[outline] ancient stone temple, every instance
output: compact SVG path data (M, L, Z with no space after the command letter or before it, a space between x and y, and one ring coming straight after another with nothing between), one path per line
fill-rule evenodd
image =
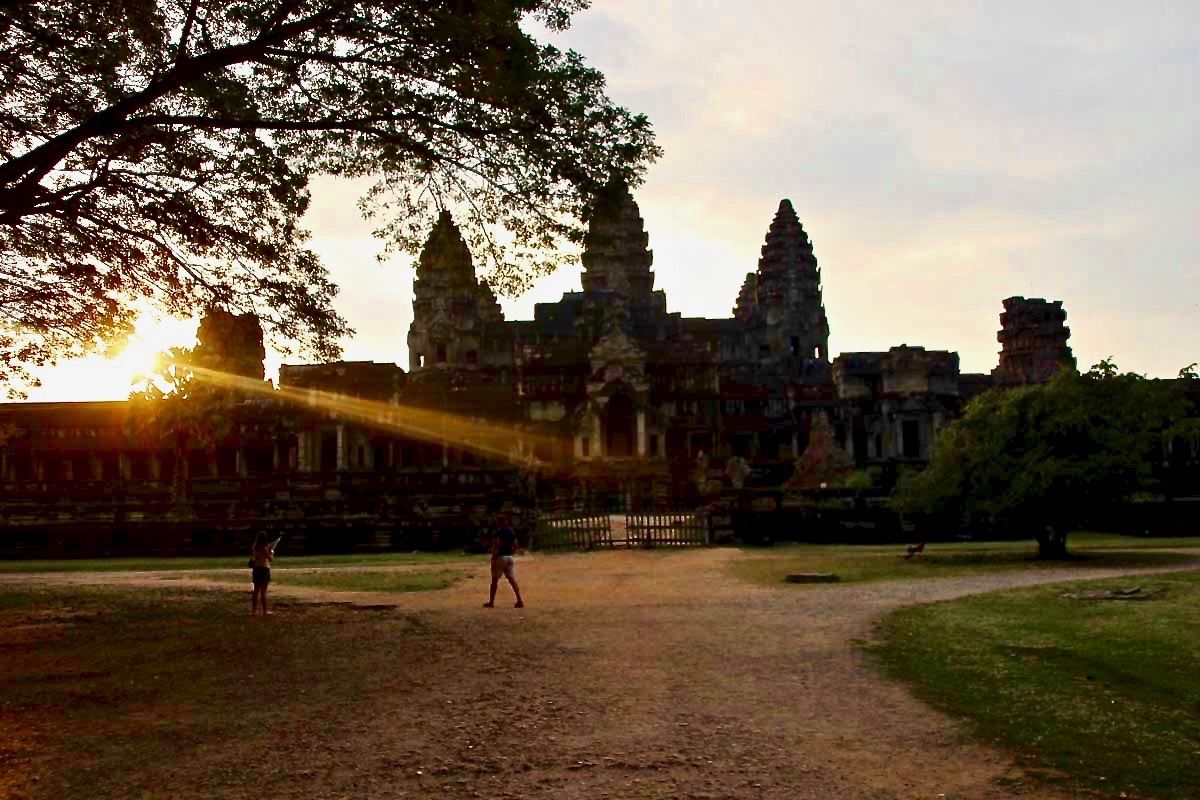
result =
M668 310L667 295L655 287L654 258L639 208L626 186L614 182L591 208L581 260L580 288L537 306L530 320L505 320L492 290L478 275L469 248L449 212L436 219L416 267L407 370L391 363L349 362L282 366L279 398L242 403L225 438L187 456L199 465L191 474L233 483L243 501L250 485L263 489L257 508L280 519L312 519L292 508L307 491L335 526L349 520L402 519L399 509L433 508L474 520L502 498L511 502L513 474L530 472L611 484L623 494L668 499L699 470L721 482L732 474L749 485L779 485L789 478L814 426L829 432L857 466L883 472L928 461L938 432L976 395L992 385L1046 381L1057 369L1074 368L1061 301L1005 299L999 364L992 374L960 374L957 353L908 345L830 357L830 328L815 248L789 200L781 200L767 230L756 269L746 274L728 319L689 318ZM131 434L124 403L0 404L0 484L10 497L30 495L21 507L36 517L44 498L74 484L109 499L161 483L169 455L161 440ZM203 326L200 336L234 360L236 373L261 380L261 338L239 334L240 318L216 315ZM487 430L496 440L483 448L462 430ZM0 518L17 506L0 502ZM214 508L242 507L214 499Z
M635 200L624 184L611 183L590 211L581 262L580 289L536 306L533 319L506 321L490 287L478 277L470 250L448 211L436 219L416 267L407 371L393 364L363 362L282 366L278 383L284 388L319 391L401 407L436 409L448 415L491 420L513 428L515 457L601 475L621 461L626 474L661 478L703 459L717 469L724 459L739 456L772 475L784 475L806 446L809 426L818 415L831 422L837 439L859 465L919 463L928 458L937 430L955 416L965 401L995 382L1041 381L1062 365L1073 366L1061 304L1010 297L1001 318L1002 359L993 375L959 375L957 354L902 345L886 351L829 354L829 325L815 248L789 200L782 199L767 229L756 271L747 273L728 319L687 318L669 310L665 292L656 289L650 240ZM331 414L308 413L275 447L272 458L255 460L302 473L356 470L454 469L474 461L469 452L403 437ZM36 457L8 445L0 478L45 476ZM260 341L237 335L238 319L226 314L205 322L201 339ZM48 424L43 405L4 406L2 416ZM86 418L91 407L110 415L107 404L70 404L55 408ZM261 344L255 344L242 360L261 360ZM261 377L253 365L236 371ZM250 463L230 456L230 464Z

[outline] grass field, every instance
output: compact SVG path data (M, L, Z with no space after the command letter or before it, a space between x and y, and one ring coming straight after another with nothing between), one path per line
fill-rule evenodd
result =
M97 572L138 571L244 569L248 555L223 557L133 558L50 560L0 560L0 573ZM280 555L276 563L277 567L298 567L379 566L412 564L439 563L481 557L465 554L461 549L456 551L340 555L292 556Z
M1037 559L1037 545L1031 541L947 543L929 544L921 556L908 560L903 559L905 548L900 545L870 546L822 545L784 545L766 549L747 549L749 557L732 565L733 572L740 578L763 585L781 585L788 574L809 572L834 573L844 582L857 582L952 576L1011 570L1072 567L1089 568L1124 568L1166 566L1200 558L1200 538L1156 539L1081 532L1071 534L1068 542L1073 557L1066 561L1041 561ZM1191 553L1154 552L1162 548L1191 548Z
M878 626L879 646L873 650L886 673L911 684L920 697L953 714L969 719L981 737L1013 749L1030 765L1069 775L1071 783L1112 796L1182 800L1196 797L1200 786L1200 599L1200 572L1061 585L977 596L955 601L903 609L891 614ZM1141 602L1070 598L1063 595L1139 586L1153 598Z
M223 593L165 590L57 589L0 590L0 648L5 656L0 698L0 761L10 765L0 773L26 777L37 768L56 775L54 786L41 785L45 796L72 798L133 796L127 783L130 770L162 775L162 783L135 796L170 797L168 776L199 749L244 739L248 752L263 758L257 739L285 714L299 733L353 725L355 708L390 680L392 665L407 659L411 639L426 633L422 620L393 611L351 611L322 605L275 603L285 614L274 621L247 619L246 608ZM235 793L244 775L243 754L234 749L231 762L208 773L214 797ZM54 765L36 765L42 741L62 742L68 748ZM0 796L23 797L18 787L0 787Z
M438 590L448 588L461 580L472 577L471 573L461 569L439 568L403 570L344 568L326 568L318 570L293 569L273 570L272 585L311 587L334 591L357 592L406 592ZM228 583L231 579L230 573L199 573L195 577ZM243 570L245 583L249 586L249 570Z

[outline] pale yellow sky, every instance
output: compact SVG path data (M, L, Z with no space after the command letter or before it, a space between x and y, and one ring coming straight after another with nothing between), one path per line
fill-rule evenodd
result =
M813 241L822 270L833 352L884 349L902 343L960 352L963 371L988 372L995 364L1001 299L1016 294L1064 300L1076 356L1085 367L1111 354L1122 368L1163 377L1200 358L1200 279L1195 188L1200 182L1195 133L1200 127L1200 5L1190 2L1111 2L1008 2L915 0L904 4L867 3L598 0L557 43L577 49L607 75L613 100L650 116L666 153L637 194L655 255L657 286L667 291L669 308L689 316L727 317L745 274L755 269L762 240L781 197L790 198ZM345 345L345 358L407 363L405 340L411 315L412 266L399 258L381 266L373 260L380 247L354 207L362 186L320 179L309 218L315 247L343 288L336 305L359 334ZM128 368L88 361L48 370L34 400L125 397ZM546 278L523 298L501 300L508 318L528 318L534 304L579 287L577 268Z

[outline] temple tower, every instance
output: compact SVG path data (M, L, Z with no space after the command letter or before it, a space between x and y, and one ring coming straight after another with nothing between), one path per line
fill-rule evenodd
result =
M747 273L746 277L740 291L732 314L735 319L745 322L752 320L757 300L758 277L756 273Z
M1004 312L1000 314L1001 329L996 336L1002 346L998 365L992 372L994 383L1002 385L1041 383L1047 381L1060 369L1076 369L1076 362L1068 343L1070 329L1065 326L1066 315L1062 301L1048 302L1044 299L1015 296L1003 300Z
M636 303L648 299L653 292L654 278L652 270L653 254L648 248L648 237L637 205L624 181L612 181L601 193L590 212L589 225L584 241L582 287L585 292L610 291Z
M212 308L205 313L198 326L195 356L198 364L206 368L229 374L261 380L265 378L264 360L265 354L263 331L259 317L254 313L235 314L219 308Z
M416 373L431 369L475 369L488 358L488 330L503 326L503 316L494 293L486 283L477 280L470 252L449 212L443 211L433 228L420 256L414 282L413 319L408 336L410 371Z
M797 217L789 199L783 199L766 236L759 261L753 319L759 346L759 361L765 365L786 366L793 376L809 376L815 372L828 373L829 358L828 345L829 328L823 303L819 269L812 244Z

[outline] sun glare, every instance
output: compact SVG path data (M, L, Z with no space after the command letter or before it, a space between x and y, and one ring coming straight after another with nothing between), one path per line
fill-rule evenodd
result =
M143 318L135 326L135 331L124 348L117 354L109 358L109 364L112 371L132 384L153 371L159 354L173 347L194 345L197 323L195 319Z
M147 316L139 320L127 344L118 351L110 355L97 354L84 358L65 361L55 367L38 372L43 385L29 391L29 400L40 401L123 400L129 396L136 378L149 372L154 365L155 355L173 347L194 345L197 323L195 319L169 319Z
M161 343L153 338L135 335L123 349L120 353L108 359L110 368L114 372L127 379L131 385L153 370L157 354L164 349Z

